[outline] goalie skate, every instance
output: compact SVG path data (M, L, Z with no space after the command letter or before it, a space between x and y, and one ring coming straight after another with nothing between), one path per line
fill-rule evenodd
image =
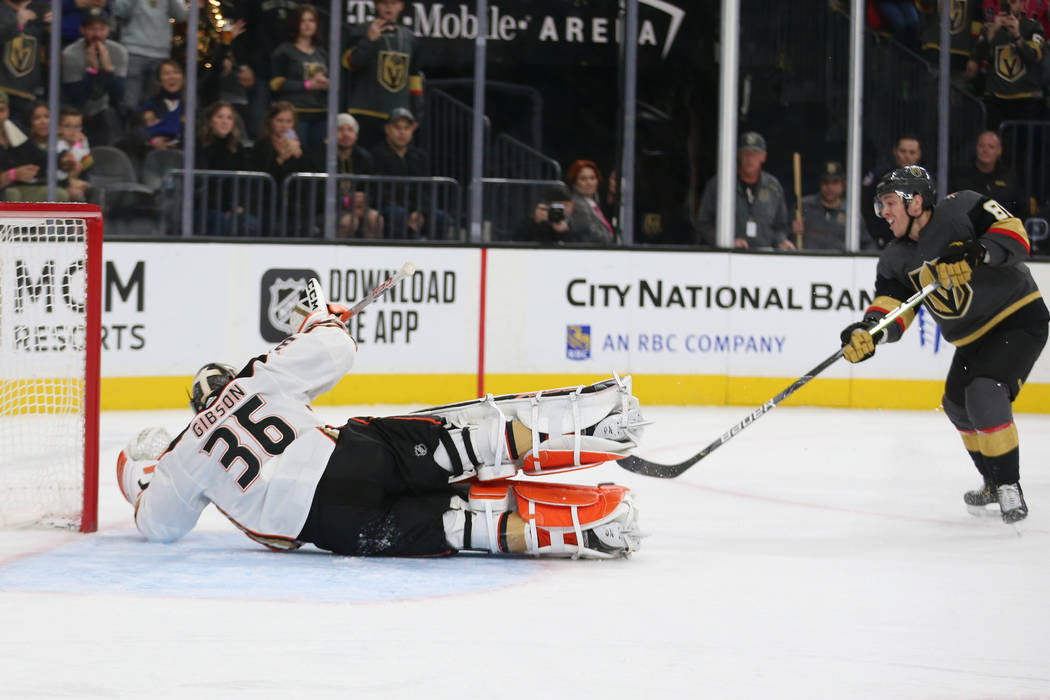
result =
M444 420L452 432L460 431L454 438L455 446L445 446L453 461L462 465L454 470L453 482L470 479L487 480L507 478L521 470L528 475L547 474L586 468L621 458L638 444L644 424L638 401L631 393L631 379L615 377L591 385L496 397L491 395L483 399L425 409L416 413Z
M525 553L537 556L606 559L628 556L639 548L641 539L645 536L638 524L638 509L628 488L612 484L589 486L513 481L472 484L469 497L469 509L473 515L470 534L465 536L470 548L497 553L515 552L511 544L515 536L523 539Z

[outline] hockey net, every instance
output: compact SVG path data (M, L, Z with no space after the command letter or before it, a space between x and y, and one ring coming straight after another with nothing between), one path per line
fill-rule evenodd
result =
M0 527L51 526L75 528L85 532L95 531L97 523L98 441L102 213L93 205L0 203Z

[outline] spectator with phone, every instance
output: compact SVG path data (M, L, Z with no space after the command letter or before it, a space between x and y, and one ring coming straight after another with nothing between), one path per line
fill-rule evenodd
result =
M317 7L308 4L298 7L292 19L293 40L279 45L273 57L272 78L269 83L275 99L289 102L295 107L297 114L297 130L299 139L310 153L324 150L327 134L327 106L329 83L327 73L328 55L320 42L321 28Z
M984 86L984 99L987 115L987 129L996 131L1003 120L1035 120L1040 118L1043 93L1043 30L1039 22L1024 16L1023 0L1002 0L999 13L982 27L966 67L966 76L971 79L975 78L982 63L988 61Z
M573 199L567 187L563 185L550 186L542 198L535 206L531 214L520 222L513 233L513 240L521 242L534 242L543 245L553 245L568 241L570 232L568 220L573 213L574 205Z
M416 121L422 121L423 99L423 77L418 66L418 40L412 30L402 25L399 18L405 7L403 0L375 0L375 18L366 24L354 25L348 32L342 45L350 47L342 56L342 66L348 73L346 82L348 86L347 111L357 118L361 126L360 138L363 145L369 148L385 139L385 123L395 109L404 109L413 113Z
M314 161L309 151L305 151L296 131L297 114L293 105L286 101L278 101L271 106L264 119L258 139L255 143L248 158L248 165L250 170L269 173L279 185L293 172L308 172L316 170Z

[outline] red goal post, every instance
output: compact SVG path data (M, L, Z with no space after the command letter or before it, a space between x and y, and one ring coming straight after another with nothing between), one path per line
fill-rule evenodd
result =
M65 526L92 533L97 527L103 220L98 206L73 203L0 203L0 526Z

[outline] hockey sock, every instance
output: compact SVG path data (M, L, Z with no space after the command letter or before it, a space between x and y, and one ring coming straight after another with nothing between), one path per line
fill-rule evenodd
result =
M1013 418L1009 391L1005 384L989 377L976 377L965 389L966 410L976 433L977 445L986 469L986 474L995 485L1015 483L1019 480L1019 463L1018 434Z

